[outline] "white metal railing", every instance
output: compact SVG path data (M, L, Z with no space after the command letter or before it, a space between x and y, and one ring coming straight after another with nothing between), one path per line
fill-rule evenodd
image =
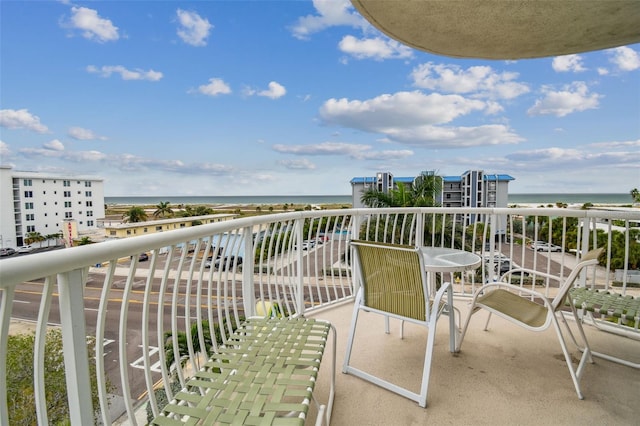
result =
M456 296L469 296L482 283L496 278L506 257L510 267L520 266L559 276L567 276L580 253L592 247L607 246L606 262L595 275L583 278L583 284L595 285L623 293L636 291L626 283L627 271L637 266L640 210L608 211L540 208L534 209L403 208L399 209L350 209L284 213L245 218L138 237L4 259L0 263L0 425L9 424L7 350L11 318L21 318L35 321L35 353L28 361L34 364L35 423L50 424L44 390L44 349L47 329L58 326L62 331L68 396L69 405L71 424L111 423L124 412L131 424L137 424L136 410L147 403L152 416L159 411L158 388L171 400L176 387L182 387L193 368L198 368L208 352L223 343L241 318L261 312L276 315L301 315L351 300L357 283L353 283L347 241L352 237L405 244L460 248L481 254L485 260L476 272L439 279L453 280ZM537 252L529 248L529 241L547 241L562 247L562 252ZM533 277L519 277L520 285L545 285L546 292L553 292L552 286ZM95 338L95 369L87 349L87 335ZM623 282L613 282L614 270L622 270ZM97 387L96 407L90 389ZM140 260L141 253L149 254L148 260Z

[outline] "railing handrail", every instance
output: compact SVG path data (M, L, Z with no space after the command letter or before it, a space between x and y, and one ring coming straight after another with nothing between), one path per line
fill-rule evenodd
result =
M369 208L298 211L254 216L226 221L200 225L181 229L115 240L109 240L99 243L5 259L0 263L0 288L5 288L30 280L96 264L109 260L131 256L142 252L170 246L216 233L227 232L241 228L251 227L280 221L349 214L353 215L407 213L427 213L444 214L448 213L494 215L512 215L589 218L600 218L604 216L610 219L640 221L640 208L636 211L631 209L622 211L610 210L590 210L559 208L481 208L459 207L405 207L403 208Z

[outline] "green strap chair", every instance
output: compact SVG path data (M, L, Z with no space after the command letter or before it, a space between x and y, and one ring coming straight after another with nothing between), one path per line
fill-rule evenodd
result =
M352 240L349 245L354 248L356 277L360 284L356 297L343 367L343 373L350 374L415 401L422 407L426 407L429 380L435 336L436 321L443 311L452 312L447 307L452 305L451 283L443 283L431 301L428 291L426 271L424 265L424 260L419 248L392 244ZM420 393L415 393L351 365L351 355L354 348L354 341L359 317L362 311L383 315L387 321L389 317L421 325L428 329L428 334ZM455 333L450 334L450 350L455 349ZM454 316L449 314L450 330L455 328ZM369 360L371 365L376 360Z

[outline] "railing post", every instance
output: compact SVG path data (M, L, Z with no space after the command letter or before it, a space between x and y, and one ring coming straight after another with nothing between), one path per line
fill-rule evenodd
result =
M86 425L94 423L89 370L89 363L87 347L87 337L85 329L84 302L84 281L82 268L58 274L58 283L60 316L62 331L63 347L70 419L71 425ZM97 345L103 342L96 342Z
M304 315L305 306L304 305L304 275L303 252L302 247L305 218L297 218L294 226L295 230L295 246L297 247L295 256L296 260L296 293L297 293L296 297L297 311L300 315Z
M424 245L424 215L422 212L418 212L417 214L416 212L416 228L415 233L416 231L415 240L415 245L419 247L423 247Z
M243 261L243 296L242 294L245 316L247 317L256 315L255 309L256 307L254 279L254 258L255 248L253 244L254 240L252 227L245 227L243 231L244 256Z

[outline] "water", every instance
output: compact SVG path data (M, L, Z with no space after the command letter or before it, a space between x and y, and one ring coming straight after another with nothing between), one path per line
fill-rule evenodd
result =
M270 195L268 196L153 196L135 197L131 196L115 197L105 197L105 203L109 205L156 205L162 202L170 202L171 206L181 205L196 205L201 204L210 205L285 204L307 205L312 204L337 204L351 206L352 202L352 195ZM614 194L594 193L571 193L567 194L555 193L546 194L537 193L533 194L509 194L508 204L553 204L560 202L571 204L582 204L586 203L599 204L631 204L633 200L629 193Z
M566 194L560 193L551 193L547 194L541 193L533 194L509 194L508 199L508 204L554 204L558 202L569 204L578 204L591 203L596 205L603 204L632 204L633 200L630 193L613 194L601 193L570 193Z
M268 196L155 196L133 197L105 197L105 204L144 205L156 205L162 202L169 202L173 206L181 204L186 205L206 204L207 205L232 205L255 204L334 204L342 204L351 206L352 200L352 195L270 195Z

